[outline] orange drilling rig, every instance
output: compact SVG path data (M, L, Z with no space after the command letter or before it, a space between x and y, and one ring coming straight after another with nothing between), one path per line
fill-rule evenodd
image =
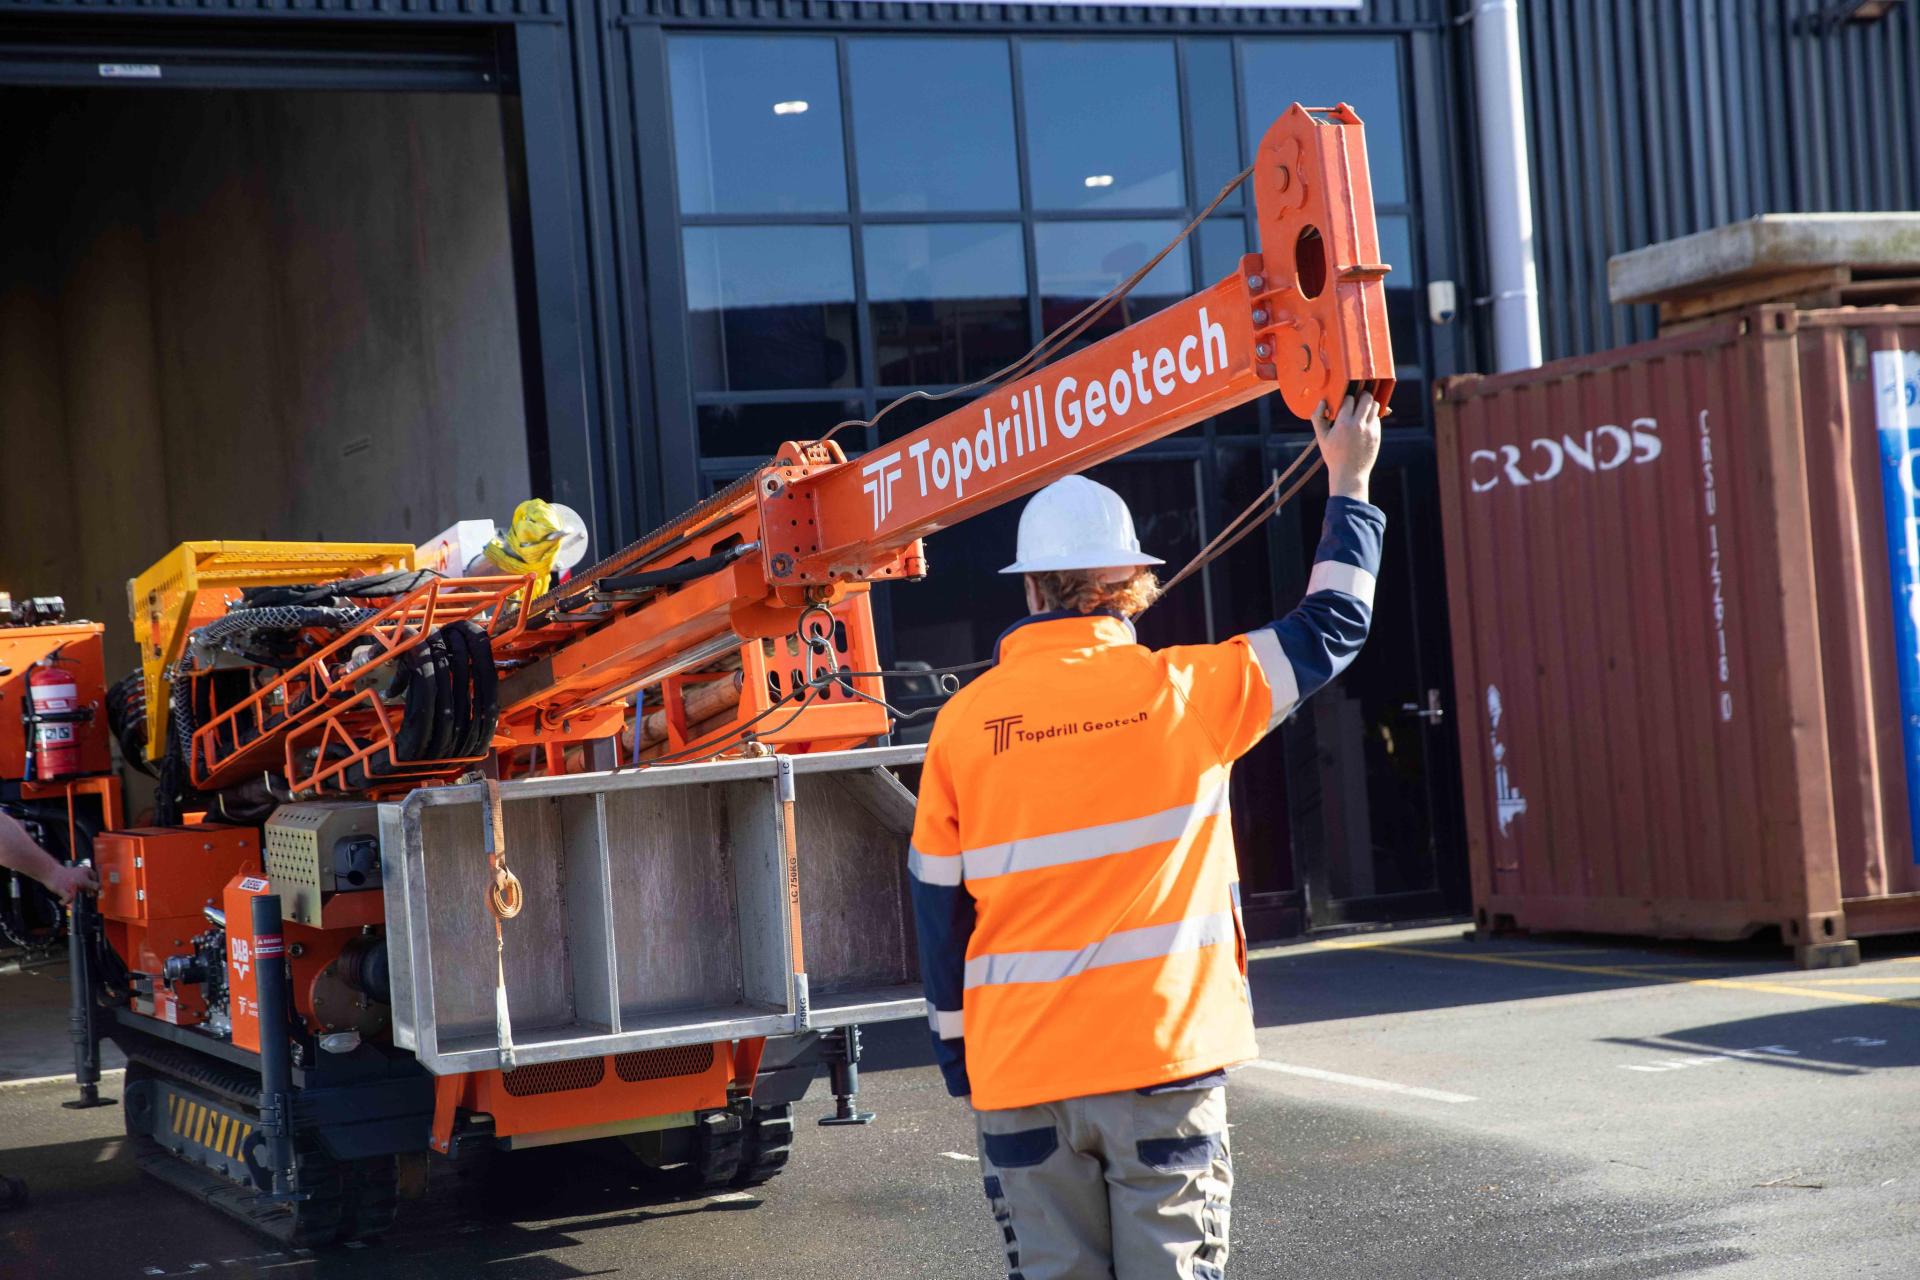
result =
M103 892L74 918L80 1101L97 1101L97 1045L109 1037L127 1054L124 1116L144 1167L285 1240L305 1246L374 1235L395 1216L397 1160L619 1136L643 1159L706 1187L754 1184L780 1171L793 1141L792 1106L826 1062L842 1123L855 1123L859 1023L924 1015L904 875L917 747L867 747L892 727L869 605L872 584L926 576L923 536L1275 389L1298 416L1364 388L1385 404L1394 378L1362 128L1352 109L1294 107L1267 131L1251 169L1262 249L1212 287L1098 341L1070 346L1147 268L990 381L973 402L853 460L829 438L784 444L770 461L672 522L556 587L534 574L449 577L420 568L413 547L189 542L133 582L131 604L143 664L115 732L159 779L154 825L100 833L91 845Z

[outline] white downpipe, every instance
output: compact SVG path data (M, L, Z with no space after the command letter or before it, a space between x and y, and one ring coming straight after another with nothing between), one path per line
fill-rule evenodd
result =
M1472 14L1487 254L1491 270L1494 344L1498 372L1538 367L1542 358L1540 319L1517 0L1476 0Z

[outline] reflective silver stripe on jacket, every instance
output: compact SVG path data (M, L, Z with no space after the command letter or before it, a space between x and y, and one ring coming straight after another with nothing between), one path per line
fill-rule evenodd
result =
M958 856L935 857L924 854L915 848L909 847L908 868L911 877L923 884L945 887L953 887L962 884L962 858Z
M928 1008L929 1022L934 1032L941 1040L963 1039L963 1011L948 1011L936 1009L929 1003Z
M1197 835L1201 822L1227 811L1228 790L1224 778L1209 788L1197 802L1134 818L990 845L963 851L964 879L971 882L1000 875L1098 859L1169 841L1185 841Z
M1337 591L1360 600L1371 608L1374 601L1376 582L1375 575L1363 568L1339 561L1329 559L1318 561L1314 566L1310 576L1306 594L1310 595L1323 590Z
M1232 912L1221 912L1175 922L1119 931L1079 949L986 954L968 959L965 968L964 988L1020 983L1057 982L1090 970L1199 950L1233 941L1235 935Z
M1297 677L1291 662L1285 654L1276 631L1271 627L1262 627L1246 635L1257 661L1270 686L1272 699L1268 729L1275 727L1288 715L1299 701Z

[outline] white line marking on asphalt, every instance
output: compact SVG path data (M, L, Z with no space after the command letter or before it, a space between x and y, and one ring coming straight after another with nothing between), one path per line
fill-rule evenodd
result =
M60 1082L70 1082L74 1079L71 1073L19 1079L0 1080L0 1089L22 1088L37 1085ZM124 1068L110 1068L102 1071L101 1076L103 1080L109 1077L124 1075Z
M1372 1078L1346 1074L1263 1059L1257 1059L1245 1064L1250 1067L1364 1089L1395 1093L1443 1103L1458 1104L1478 1101L1473 1096Z
M758 1202L758 1196L742 1191L734 1191L708 1197L713 1202Z
M1770 1045L1746 1049L1732 1049L1699 1055L1679 1057L1647 1064L1619 1064L1622 1068L1639 1072L1664 1072L1712 1065L1736 1059L1749 1060L1763 1060L1770 1058L1802 1056L1797 1049L1780 1045Z
M960 1162L978 1162L978 1156L954 1151L938 1153L942 1156Z

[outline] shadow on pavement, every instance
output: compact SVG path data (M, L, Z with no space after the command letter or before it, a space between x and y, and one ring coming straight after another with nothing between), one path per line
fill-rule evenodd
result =
M1629 1064L1628 1069L1650 1072L1683 1070L1733 1057L1784 1070L1824 1075L1849 1076L1920 1066L1920 1039L1899 1033L1914 1017L1914 1010L1897 1006L1838 1003L1814 1009L1796 1009L1768 1015L1672 1031L1652 1037L1606 1039L1602 1042L1645 1049L1650 1053L1644 1064Z
M756 1198L718 1201L684 1194L669 1179L639 1168L614 1141L504 1155L483 1178L468 1179L438 1170L421 1198L404 1201L398 1224L375 1245L312 1252L283 1250L223 1215L188 1210L173 1191L139 1172L118 1137L0 1151L0 1171L28 1180L29 1205L0 1215L0 1276L80 1275L269 1274L322 1277L407 1276L414 1280L504 1273L530 1280L561 1280L616 1272L574 1269L562 1257L589 1234L698 1215L751 1213L761 1206ZM148 1259L168 1259L168 1266L149 1270Z
M1403 942L1380 936L1289 949L1257 958L1249 965L1257 1024L1268 1027L1672 984L1699 979L1781 980L1804 981L1808 976L1781 946L1763 941L1723 944L1671 942L1589 936L1546 936L1478 941L1451 933ZM1869 952L1870 959L1896 954L1901 940L1911 949L1920 939L1891 940ZM1914 995L1920 995L1919 968L1911 975Z

